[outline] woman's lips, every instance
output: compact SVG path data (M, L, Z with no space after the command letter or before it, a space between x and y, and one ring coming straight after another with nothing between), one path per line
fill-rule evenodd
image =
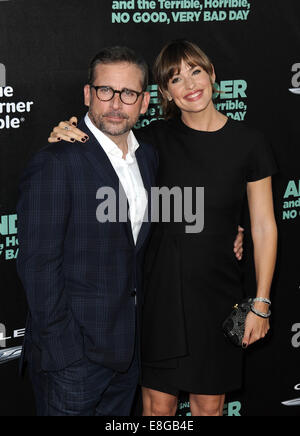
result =
M187 101L192 101L190 102L196 101L202 98L203 94L203 90L197 90L199 91L195 91L191 93L190 93L184 97Z

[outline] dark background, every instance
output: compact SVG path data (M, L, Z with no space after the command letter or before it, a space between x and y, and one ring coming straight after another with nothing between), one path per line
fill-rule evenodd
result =
M235 21L158 24L111 24L112 2L105 0L1 0L0 5L0 62L6 66L6 85L14 88L14 98L0 98L0 103L34 101L30 113L10 115L25 118L18 129L0 129L0 217L15 214L18 180L30 156L46 144L49 133L58 122L73 115L82 116L86 111L83 105L83 86L86 80L89 61L104 45L127 45L142 53L151 65L163 44L170 39L185 38L195 41L212 57L219 80L247 80L247 122L263 131L270 140L281 171L274 179L274 198L279 231L279 254L272 295L273 307L272 332L267 340L246 352L245 384L243 390L230 396L228 410L238 406L242 416L299 416L300 405L286 407L281 402L300 398L300 340L292 342L294 325L300 324L300 290L298 249L300 228L299 206L297 219L282 220L284 195L289 181L294 180L297 186L300 178L300 151L299 142L300 134L299 111L300 96L289 91L292 86L292 66L300 61L300 5L298 0L250 0L251 8L247 21ZM0 256L0 323L6 326L6 336L11 337L14 331L25 327L27 309L23 291L16 274L15 260L6 259L4 252ZM18 360L0 364L0 416L34 415L33 399L29 382L18 377L17 368ZM246 293L255 293L255 287L251 254L251 242L248 234L246 241L247 254L244 262L246 272ZM23 338L11 338L3 345L0 332L0 350L21 345ZM7 243L1 226L0 245ZM179 410L181 414L189 413L182 403ZM0 113L0 119L5 117L7 113Z

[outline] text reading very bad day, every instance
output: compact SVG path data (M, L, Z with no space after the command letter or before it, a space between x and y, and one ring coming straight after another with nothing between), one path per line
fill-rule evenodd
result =
M247 21L250 11L250 3L246 0L179 0L175 1L171 0L131 0L127 1L112 1L112 23L126 24L131 21L135 23L160 23L169 24L173 22L189 22L210 21Z

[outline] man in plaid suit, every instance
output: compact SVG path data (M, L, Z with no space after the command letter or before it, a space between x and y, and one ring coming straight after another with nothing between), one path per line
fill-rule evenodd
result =
M90 111L78 126L86 135L86 144L64 142L46 147L36 154L30 162L21 180L18 208L20 254L18 260L18 271L27 295L29 313L23 350L22 362L27 362L36 398L37 412L39 416L65 416L129 415L138 382L139 366L139 323L141 300L141 272L146 242L149 236L150 223L142 219L147 207L147 195L155 182L158 160L156 151L147 143L137 142L131 130L141 113L147 112L150 96L146 91L148 75L146 64L129 49L115 47L103 50L92 61L89 74L89 84L84 87L85 102ZM108 187L114 190L118 204L121 193L126 193L131 219L126 222L99 222L96 212L99 205L98 189Z

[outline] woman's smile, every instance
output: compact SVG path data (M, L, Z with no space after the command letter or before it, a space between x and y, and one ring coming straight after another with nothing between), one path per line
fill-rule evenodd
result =
M185 96L184 99L190 102L192 102L200 100L202 98L204 90L198 90L190 93Z

